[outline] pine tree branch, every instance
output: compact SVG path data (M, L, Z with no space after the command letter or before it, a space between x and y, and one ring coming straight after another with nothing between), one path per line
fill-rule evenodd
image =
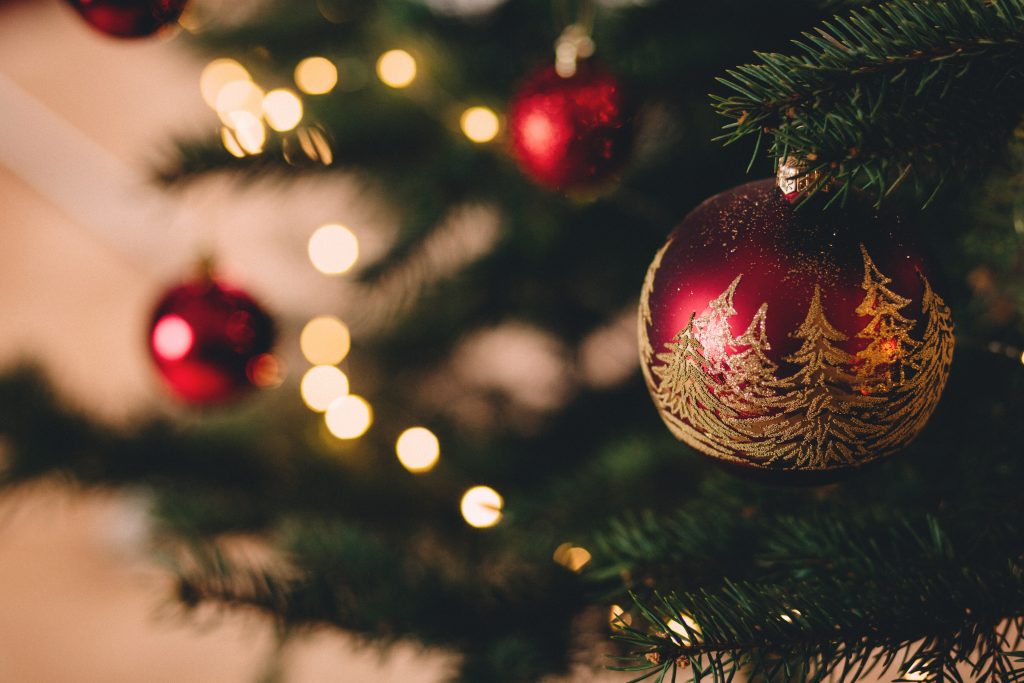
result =
M879 201L910 176L921 190L935 191L955 168L977 163L1003 149L1024 108L1019 86L1024 68L1024 4L1021 0L916 2L912 0L896 0L878 7L856 10L827 22L794 43L798 54L758 53L759 62L738 67L719 80L733 94L713 97L717 111L731 120L720 139L729 144L752 135L775 159L792 154L806 159L834 185L846 192L854 185L870 189Z

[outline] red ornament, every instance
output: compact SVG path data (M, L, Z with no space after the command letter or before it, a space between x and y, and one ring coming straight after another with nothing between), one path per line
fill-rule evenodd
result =
M67 0L89 24L106 34L117 37L141 37L150 35L178 19L187 4L187 0Z
M622 88L618 80L606 70L582 62L573 76L563 78L552 68L546 68L532 75L513 97L508 110L512 152L525 174L542 186L569 192L593 189L610 180L624 163L632 137L632 126Z
M266 384L266 366L275 336L273 321L262 307L248 294L209 277L202 277L172 288L159 302L152 316L149 332L149 344L152 358L170 390L179 397L192 404L212 404L230 400L251 387Z
M865 205L822 211L810 205L798 211L772 180L748 183L708 199L684 219L652 262L641 294L640 349L644 376L663 420L676 437L717 461L749 470L814 474L847 471L897 451L915 438L937 405L948 375L954 341L950 312L930 284L922 257L904 238L898 219L882 217Z

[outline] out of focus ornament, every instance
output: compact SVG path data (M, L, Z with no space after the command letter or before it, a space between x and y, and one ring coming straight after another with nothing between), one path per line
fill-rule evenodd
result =
M575 65L573 54L571 75L564 75L570 70L553 67L543 69L530 76L513 96L508 108L511 151L524 173L537 184L551 189L575 193L597 190L612 180L625 162L633 135L632 118L619 80L606 69L584 62Z
M712 459L747 471L784 473L791 480L851 470L900 450L921 431L940 399L951 366L954 339L950 310L930 284L922 257L905 239L898 219L879 215L869 206L853 199L845 209L794 208L807 177L783 166L778 183L768 180L749 183L712 197L693 210L672 233L649 268L640 299L640 351L643 374L662 419L675 436Z
M248 294L208 275L204 275L171 288L155 307L149 330L149 348L154 362L170 391L180 398L192 404L211 404L225 402L256 386L266 385L264 370L275 338L274 324L267 312Z
M165 26L177 21L187 4L187 0L68 0L69 4L76 9L89 24L102 32L115 37L143 37L153 34Z

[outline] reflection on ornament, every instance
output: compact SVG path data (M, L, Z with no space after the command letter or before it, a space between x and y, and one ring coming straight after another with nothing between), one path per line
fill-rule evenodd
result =
M652 262L641 295L639 336L643 373L662 418L676 437L712 458L757 470L818 472L851 469L902 449L920 432L938 403L951 367L954 338L950 311L918 265L887 253L899 278L883 273L864 244L846 246L856 232L839 239L838 230L819 245L817 233L787 219L795 215L778 190L761 183L753 183L705 202L669 240ZM710 283L727 275L732 278L722 291L709 289ZM853 260L845 248L858 255L860 278L854 270ZM833 239L845 246L831 253Z

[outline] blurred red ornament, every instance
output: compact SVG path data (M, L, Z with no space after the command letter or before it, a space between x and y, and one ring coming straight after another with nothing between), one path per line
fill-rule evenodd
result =
M772 180L749 183L710 198L689 214L670 236L649 267L640 302L640 350L643 373L662 419L676 437L717 461L750 471L786 473L789 479L814 478L855 468L900 450L918 434L937 405L949 373L954 340L950 310L931 288L921 254L908 243L898 218L881 216L866 204L851 199L847 208L822 211L811 204L798 211Z
M525 174L537 183L548 188L572 192L597 188L611 179L624 163L632 138L632 123L620 83L610 72L586 63L581 63L573 76L562 77L552 68L542 69L531 76L513 97L508 110L512 152Z
M279 367L269 353L273 345L275 333L273 321L263 308L247 293L206 276L182 284L171 289L159 302L151 319L149 341L151 355L166 384L173 393L189 403L200 404L220 403L232 399L253 386L264 386L277 383L268 379L268 367Z
M163 27L178 20L188 0L67 0L89 24L106 34L118 37L141 37L151 35Z

